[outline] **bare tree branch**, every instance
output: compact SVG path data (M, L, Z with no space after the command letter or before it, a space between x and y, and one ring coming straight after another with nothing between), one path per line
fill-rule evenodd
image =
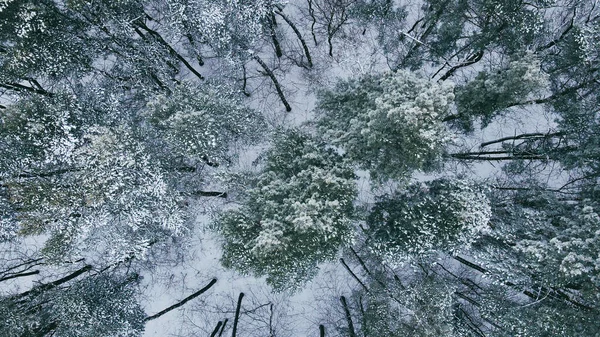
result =
M282 13L282 8L278 6L278 11L275 11L275 13L282 17L286 22L292 29L296 35L300 42L304 50L305 55L307 59L308 66L312 68L313 66L312 59L307 45L300 32L294 24L287 16Z
M203 81L204 77L190 65L188 61L175 50L169 43L165 41L159 33L149 28L142 20L138 20L134 23L141 28L145 30L150 34L155 37L158 42L168 49L171 54L182 62L186 68L192 72L196 76Z
M158 318L163 315L173 310L182 306L189 301L199 296L211 288L217 281L216 277L210 281L205 287L194 293L184 299L173 305L161 311L156 314L149 316L144 319L144 322Z
M256 55L252 57L259 63L266 73L271 79L274 85L278 95L285 107L287 112L290 112L292 109L288 102L287 101L284 95L280 85L276 77L272 71L262 59Z
M357 282L363 287L366 292L370 292L368 288L358 277L350 268L346 263L343 258L339 258L340 262L344 267Z

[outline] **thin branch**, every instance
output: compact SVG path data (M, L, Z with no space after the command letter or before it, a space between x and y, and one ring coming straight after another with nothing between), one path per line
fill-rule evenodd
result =
M565 134L564 132L557 132L553 133L526 133L514 136L505 137L490 141L486 142L480 144L480 148L486 147L486 146L498 143L501 143L508 140L515 140L533 138L548 138L557 136L561 136Z
M507 150L498 150L496 151L465 152L463 153L454 153L450 154L450 157L462 160L494 161L517 160L546 160L551 158L543 155L532 153L522 152L524 153L517 153ZM492 156L495 155L499 155L500 154L506 154L506 156Z
M538 48L537 51L539 52L543 50L547 49L555 45L563 39L574 26L574 20L576 16L577 12L576 13L577 8L573 6L573 14L570 20L570 22L567 28L562 32L558 38L551 41L545 45Z
M19 264L8 268L3 271L2 273L6 274L12 270L14 270L27 265L30 265L26 270L32 267L33 266L44 264L43 262L41 263L36 263L43 260L43 258L38 258L36 259L35 259L25 262Z
M556 288L549 288L542 286L540 291L551 291L559 295L558 299L559 298L574 305L584 309L596 312L599 308L592 307L586 304L574 300L567 294L563 290ZM483 273L487 273L486 269L459 256L454 256L454 259L467 266L478 271ZM527 290L520 289L517 285L509 281L504 281L504 284L513 288L517 289L530 298L538 301L539 297Z
M480 307L481 305L480 303L463 294L460 292L456 291L454 294L470 303L471 304L477 307Z
M270 303L270 307L269 308L270 312L269 321L269 337L273 337L274 336L273 321L273 313L274 315L273 307L273 303Z
M461 308L458 309L462 312L462 313L464 317L468 320L467 325L476 335L483 337L485 337L485 335L478 326L478 324L476 324L468 313Z
M598 80L596 77L591 79L583 82L575 86L567 88L562 91L558 92L547 97L520 102L517 102L510 104L503 109L507 109L516 106L536 104L544 104L562 96L572 93L589 85L597 82ZM600 69L594 68L589 70L590 74Z
M451 76L459 69L467 66L472 65L478 62L482 59L484 53L483 51L479 51L469 57L466 61L451 68L442 76L440 77L439 81L443 81L447 79Z
M211 288L217 281L216 277L215 279L213 279L203 288L189 296L175 304L161 311L156 314L144 318L144 322L145 322L156 319L165 314L173 310L182 306L189 301L199 296Z
M203 60L198 47L197 47L191 34L187 32L186 37L190 44L196 51L196 58L199 65L199 66L203 66L204 64L204 60Z
M481 290L483 290L483 288L475 283L467 279L466 280L460 277L449 270L439 262L435 263L442 268L442 269L453 277L455 278L474 292L476 293L478 292L472 288L475 287ZM466 282L469 281L471 282Z

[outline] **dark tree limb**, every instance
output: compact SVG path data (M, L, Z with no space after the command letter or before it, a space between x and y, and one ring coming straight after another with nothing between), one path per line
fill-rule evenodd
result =
M386 285L380 280L374 277L374 276L368 268L363 260L354 249L355 248L350 247L350 250L359 262L361 266L363 269L367 274L368 275L385 289L386 287Z
M54 93L47 91L43 89L27 86L17 83L0 83L0 87L19 92L27 92L34 93L49 97L53 97Z
M315 31L316 19L314 9L312 5L312 0L307 0L308 2L309 15L310 15L312 20L311 27L311 32L315 46L319 45L318 44L316 37Z
M363 288L366 292L370 292L368 288L358 277L350 268L346 263L343 258L340 258L339 261L350 274Z
M411 28L407 31L406 30L406 34L410 34L411 33L415 30L419 23L423 21L424 19L424 17L419 18L421 19L416 20Z
M146 31L151 35L156 38L157 41L164 46L168 50L171 55L175 57L182 62L187 69L200 79L204 81L204 77L195 69L190 65L188 61L175 50L169 43L165 41L159 33L155 31L150 28L141 20L136 20L135 24Z
M273 320L273 313L274 315L273 307L274 307L273 303L270 303L269 310L270 310L269 321L269 337L274 337Z
M288 102L287 101L284 95L280 85L277 79L272 71L262 59L256 55L252 57L259 63L266 73L267 75L272 81L279 97L285 107L287 112L290 112L292 109Z
M269 21L269 26L271 38L275 49L276 56L280 59L283 55L282 51L281 46L277 37L275 29L276 24L273 16Z
M51 332L55 330L58 326L58 324L57 322L53 322L43 327L40 327L35 330L34 329L34 334L31 336L38 337L42 337L46 336Z
M551 288L540 286L540 291L557 294L557 296L552 296L555 298L561 299L582 309L598 312L598 308L593 307L575 300L570 296L560 289L552 287ZM486 269L459 256L454 256L454 259L467 266L482 273L487 273ZM539 297L527 290L520 289L517 285L509 281L504 281L504 284L510 287L517 289L530 298L537 301Z
M574 26L574 20L576 16L576 12L577 8L573 6L573 14L570 20L570 23L560 35L559 37L551 41L545 45L538 48L537 47L537 52L539 52L547 49L552 47L561 41L569 32Z
M247 87L247 76L246 69L245 65L242 65L243 75L242 93L247 97L249 97L251 96L250 93L248 93L246 89Z
M27 296L31 294L38 293L49 290L68 282L71 280L76 278L92 269L92 265L85 265L85 266L74 272L55 281L37 286L30 290L22 293L15 296L15 298L22 298Z
M34 266L44 264L43 262L39 263L37 263L43 260L43 258L38 258L32 260L15 265L8 268L3 271L4 274L11 272L13 270L29 265L26 269L21 271L21 272L29 269Z
M459 319L462 319L466 324L469 329L474 332L477 336L484 337L486 336L481 329L477 326L481 324L479 324L475 323L471 317L464 309L460 308L459 309L462 315Z
M282 8L278 6L278 11L275 11L275 13L282 17L286 22L292 29L296 35L300 42L304 50L305 55L307 59L308 66L312 68L313 66L312 59L307 45L300 32L294 24L287 16L282 13Z
M42 172L33 172L21 171L24 172L9 178L10 179L24 179L43 178L47 178L61 175L69 173L81 172L85 169L82 167L68 167L70 168L65 168L48 171ZM174 171L185 173L192 173L197 171L196 167L190 166L179 166L171 169ZM211 161L210 165L207 162L207 165L215 167L219 165Z
M163 90L164 90L169 93L171 93L171 91L158 77L155 73L150 71L149 74L150 78Z
M219 167L219 163L211 160L207 155L202 155L201 160L207 165L211 167Z
M484 53L483 51L479 51L472 55L464 62L450 68L444 75L440 77L439 81L443 81L447 79L451 76L459 69L467 66L472 65L478 62L482 59Z
M228 324L228 319L226 318L223 322L222 327L221 325L221 329L219 333L218 337L222 337L222 335L225 329L227 322Z
M414 44L414 46L407 52L402 61L401 65L405 65L406 61L413 57L413 54L417 52L419 48L423 45L423 41L425 41L429 35L433 30L437 22L446 9L450 1L444 1L441 5L436 12L432 15L430 19L426 19L422 26L428 25L424 32L417 38L413 38L412 40L419 43ZM397 66L395 70L401 69L401 66ZM406 36L408 35L404 34Z
M211 288L217 281L217 279L212 279L205 287L194 293L184 299L173 305L153 315L144 318L144 322L145 322L156 319L165 314L173 310L182 306L189 301L199 296Z
M197 54L196 57L199 66L203 66L204 64L204 62L201 55L198 47L197 47L195 42L191 34L187 32L186 37L191 46L195 49Z
M562 132L556 132L554 133L526 133L514 136L505 137L490 141L482 143L481 142L480 148L485 147L492 144L501 143L505 141L512 140L526 139L535 138L549 138L557 136L561 136L565 134Z
M487 273L487 270L484 268L459 256L458 255L456 256L452 257L459 262L469 267L482 273Z
M454 153L450 154L451 157L462 160L496 161L515 160L543 160L550 159L548 156L533 152L526 151L524 152L519 151L517 152L509 150L497 150L493 151L466 152L462 153Z
M219 331L223 322L221 321L219 321L216 326L214 330L212 332L210 336L211 337L215 337Z
M480 303L467 296L460 292L456 291L457 292L453 293L462 299L477 307L480 307L481 305Z
M320 324L322 325L319 325L319 336L321 337L325 337L325 329L324 325Z
M227 192L213 191L196 191L189 193L193 196L208 197L212 197L227 198L228 195Z
M239 294L234 321L232 331L232 337L236 337L237 331L237 327L239 319L240 312L242 300L244 296L244 294L243 292Z
M590 79L572 87L569 87L559 92L553 94L547 97L520 102L516 102L507 106L507 108L517 106L535 104L544 104L549 102L560 97L577 92L577 90L582 89L587 86L591 84L595 83L599 80L594 77ZM590 69L590 73L596 72L599 68L593 68L595 69Z
M345 316L347 321L349 332L349 337L356 337L356 333L354 327L349 309L346 300L345 296L341 296L340 299L341 302L345 313Z
M36 270L29 272L17 273L11 274L11 275L0 278L0 282L2 282L7 280L16 278L29 276L34 275L36 275L40 273L40 270Z
M452 272L446 268L443 264L439 263L436 262L437 265L441 267L444 271L453 277L458 280L464 285L474 292L477 293L477 292L474 288L474 287L480 290L483 290L483 288L472 281L471 280L462 278Z
M332 11L329 18L327 25L327 40L329 48L329 52L328 53L330 57L333 57L333 48L332 39L335 33L332 28L332 22L334 14L334 12Z

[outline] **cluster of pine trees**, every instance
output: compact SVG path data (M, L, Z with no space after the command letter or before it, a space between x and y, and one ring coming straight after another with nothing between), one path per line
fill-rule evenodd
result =
M588 0L310 0L294 2L267 0L0 0L0 318L0 336L142 336L146 323L184 305L213 287L215 279L183 300L151 316L142 308L143 280L158 265L176 255L185 257L191 238L202 234L197 218L201 203L209 203L210 229L220 238L222 265L244 275L263 277L275 293L299 291L317 276L324 263L339 262L354 287L353 291L322 300L330 314L319 318L315 336L600 336L600 157L600 3ZM243 293L230 323L220 320L211 335L288 336L274 328L272 303L263 327L249 331L237 320L257 310L241 310ZM301 113L302 100L315 100L314 107ZM505 126L508 119L522 125L518 132ZM251 169L242 162L257 153ZM490 130L501 130L502 136L489 138ZM494 174L482 174L482 167L494 167Z

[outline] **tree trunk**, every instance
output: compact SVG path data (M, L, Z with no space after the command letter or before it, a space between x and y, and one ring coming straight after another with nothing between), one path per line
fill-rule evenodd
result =
M354 328L349 309L347 305L346 298L342 295L340 298L345 314L348 326L349 332L349 337L357 337Z
M238 299L235 316L234 319L232 334L232 337L236 337L237 329L237 327L239 319L240 312L242 300L244 296L244 295L243 291L239 296Z
M219 321L216 326L212 333L211 333L210 337L215 337L216 335L219 331L221 327L222 323L222 321Z

